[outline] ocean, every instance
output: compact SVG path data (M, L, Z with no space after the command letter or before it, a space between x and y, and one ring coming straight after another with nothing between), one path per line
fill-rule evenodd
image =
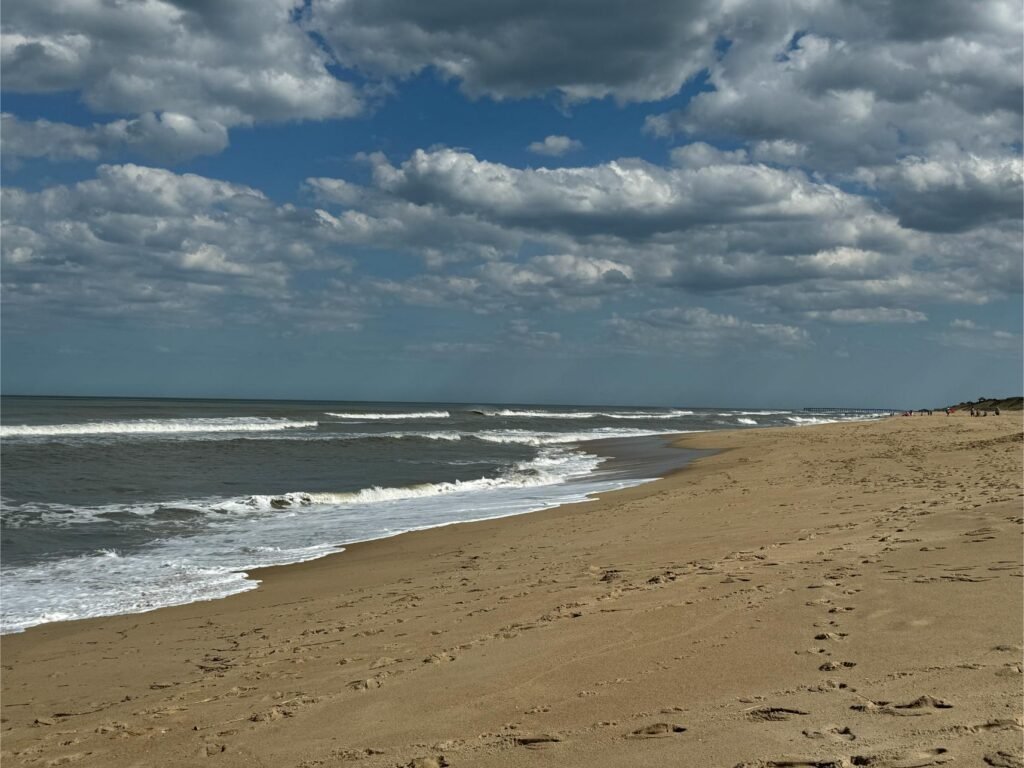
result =
M825 419L796 410L749 410L382 403L3 397L0 422L0 632L13 632L46 622L128 613L222 597L257 587L245 572L259 567L305 561L343 550L345 544L451 523L512 515L585 500L588 495L651 481L688 457L668 446L668 435L707 430L808 424L850 418L841 414Z

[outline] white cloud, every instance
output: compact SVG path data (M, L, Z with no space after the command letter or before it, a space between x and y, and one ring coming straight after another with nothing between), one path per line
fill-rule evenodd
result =
M96 160L123 152L135 153L150 158L172 161L219 153L228 146L228 130L216 121L194 119L185 115L165 112L161 114L146 113L137 118L84 127L41 120L26 122L9 113L2 114L2 153L5 160L21 158L44 157L51 160Z
M704 142L695 142L684 146L674 148L670 153L673 164L686 168L695 169L720 165L741 165L746 163L748 158L745 150L722 151Z
M677 167L667 168L636 160L620 160L593 166L552 169L524 169L480 160L468 152L448 149L417 150L408 160L394 166L381 155L370 156L374 183L368 188L326 178L307 182L326 204L346 207L341 214L322 213L336 222L341 240L364 228L380 243L421 254L432 269L449 269L457 262L486 261L484 265L427 280L418 278L383 289L392 297L419 304L472 306L474 300L461 292L469 284L476 297L474 312L547 305L565 310L592 309L604 303L655 290L737 295L759 309L795 313L806 322L815 313L899 307L924 316L914 305L929 302L979 304L1007 296L1020 283L1019 228L1006 222L960 234L926 233L904 228L874 201L800 171L751 162L742 150L725 151L697 142L676 152ZM816 323L843 319L841 314L813 316ZM541 255L525 259L518 256L524 246ZM977 270L979 252L986 255L986 270ZM916 314L896 314L886 320L917 318ZM430 238L429 249L415 241Z
M625 159L588 167L525 170L480 160L468 152L450 149L418 150L397 168L380 155L372 157L375 184L383 191L415 203L436 205L453 212L469 213L507 225L585 235L600 234L636 240L662 233L737 221L762 222L847 219L854 227L856 218L872 214L868 202L829 184L813 181L801 172L735 162L669 169L638 160Z
M869 183L882 193L889 207L906 226L938 232L958 232L1006 219L1020 219L1024 208L1024 163L1019 156L978 156L943 147L930 157L908 156L893 164L870 169L859 169L857 177Z
M230 316L243 323L263 322L272 317L300 317L292 303L301 303L307 312L344 303L346 323L359 314L355 295L341 302L336 295L323 299L306 292L300 301L290 281L297 270L314 269L344 274L352 263L337 253L331 229L318 223L312 212L274 204L254 188L199 176L134 165L100 165L95 179L33 192L8 187L2 191L4 236L2 244L5 313L20 323L40 322L45 315L102 318L138 317L156 323L210 324Z
M646 101L670 97L712 60L717 3L666 0L644 4L643 13L613 0L595 0L582 9L574 3L526 3L504 0L483 4L469 0L443 0L426 4L407 0L319 0L313 4L309 26L321 34L341 62L377 76L404 78L430 68L446 78L456 78L467 93L498 98L517 98L554 92L570 103L612 96L621 101Z
M563 135L549 135L542 141L533 142L526 148L532 153L554 157L559 157L573 151L577 151L583 148L582 142Z
M646 127L654 134L728 137L751 144L753 156L766 161L808 163L821 170L832 171L890 163L909 153L928 154L933 146L946 142L980 154L1005 153L1020 140L1022 21L1019 5L993 0L971 4L895 2L854 3L837 0L784 5L741 3L720 17L720 34L731 41L729 49L709 70L710 89L697 95L684 109L650 116ZM938 15L945 20L942 24L930 23Z
M126 4L97 0L55 0L41 4L32 0L5 1L0 37L0 62L5 91L25 93L79 92L84 103L96 113L122 113L138 117L85 127L39 120L25 123L5 115L4 153L7 158L40 157L56 160L108 158L122 152L171 161L220 152L227 146L230 126L271 121L316 120L352 117L364 109L363 99L354 86L335 77L328 69L331 60L298 24L305 5L299 0L219 0L213 4L171 0L134 0Z
M922 312L902 308L880 307L873 308L839 309L824 311L812 311L805 313L806 317L834 324L913 324L927 321L927 315Z
M292 0L224 0L214 3L178 3L150 0L114 4L93 0L56 0L42 4L29 0L5 1L0 49L6 90L20 92L80 91L86 103L96 111L137 114L171 112L228 126L256 121L330 118L352 116L361 110L360 100L352 86L335 78L327 69L329 59L292 19L302 5Z
M783 348L798 348L807 346L812 342L809 333L800 327L784 324L751 322L730 314L717 314L703 307L673 307L651 310L637 316L628 317L614 316L608 323L616 337L626 343L647 346L676 348L702 354L719 351L723 346L759 346L765 344Z

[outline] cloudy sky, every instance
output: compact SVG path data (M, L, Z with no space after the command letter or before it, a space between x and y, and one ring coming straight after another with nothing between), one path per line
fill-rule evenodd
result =
M630 404L923 406L1021 391L1022 183L1022 10L1019 0L654 0L640 5L608 0L219 0L5 0L2 24L3 387L7 392Z

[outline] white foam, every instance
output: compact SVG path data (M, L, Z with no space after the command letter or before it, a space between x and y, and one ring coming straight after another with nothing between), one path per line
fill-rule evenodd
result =
M694 414L694 412L689 410L675 410L664 413L660 412L656 413L639 412L633 413L602 413L600 415L615 419L673 419Z
M786 419L796 425L805 425L822 424L837 423L839 419L831 419L816 417L809 417L791 416Z
M497 478L399 488L371 488L344 494L287 494L300 503L283 510L272 507L272 497L250 497L217 503L195 501L138 507L140 516L164 506L204 509L206 526L200 535L162 538L143 550L131 552L96 552L86 556L3 569L4 597L0 627L6 633L50 621L149 611L156 608L218 598L255 588L257 584L245 576L252 568L308 560L335 552L348 543L386 537L406 531L517 514L586 500L589 494L640 484L648 479L621 479L592 473L602 459L565 446L549 445L534 460L521 462ZM88 517L102 519L103 509L94 509Z
M585 419L600 418L625 419L671 419L689 415L693 415L693 411L679 410L652 412L641 411L627 412L583 411L551 411L502 409L493 411L480 411L484 415L494 417L513 418Z
M293 429L316 428L318 421L296 421L282 418L235 417L229 418L151 419L44 425L0 425L0 437L37 436L67 436L112 434L139 435L226 432L266 432Z
M218 511L238 511L241 507L260 510L285 510L320 505L374 504L450 494L513 488L527 488L559 484L573 477L585 475L594 470L602 461L598 457L549 445L534 459L516 464L511 470L497 477L487 477L471 480L420 484L401 487L387 487L375 486L350 492L293 492L275 495L256 495L217 505L214 509Z
M340 433L340 436L346 439L370 439L379 438L402 439L424 439L444 441L459 441L465 436L471 434L457 431L406 431L400 432L358 433Z
M324 412L327 416L349 420L390 420L413 419L434 419L449 418L451 414L447 411L423 411L421 412L395 412L391 413L377 412L344 413L332 412Z
M757 425L757 421L753 419L744 417L742 418L738 418L737 421L738 423L746 425Z
M472 434L478 439L490 442L505 443L516 443L533 446L557 445L603 439L640 437L677 434L688 432L684 430L673 430L667 431L607 427L579 432L559 432L520 430L486 430Z

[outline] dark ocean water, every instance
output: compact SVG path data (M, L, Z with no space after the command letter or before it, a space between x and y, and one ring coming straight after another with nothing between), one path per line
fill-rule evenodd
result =
M313 559L350 543L453 522L510 515L586 499L586 495L651 480L667 467L665 434L755 426L788 426L825 421L800 411L725 410L313 402L46 398L4 397L0 414L2 521L0 630L7 632L50 621L132 612L223 596L255 587L243 571L256 567ZM600 440L605 458L619 440L631 461L606 463L595 452L591 440Z

